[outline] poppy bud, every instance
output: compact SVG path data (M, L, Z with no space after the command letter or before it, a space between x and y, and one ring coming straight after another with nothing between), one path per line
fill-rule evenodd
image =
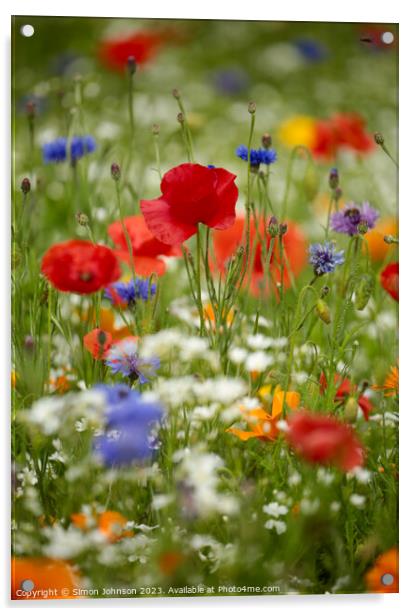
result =
M76 216L76 220L79 225L84 227L88 226L89 222L89 219L87 215L81 212L77 212Z
M374 133L374 140L377 145L383 146L384 144L384 137L381 132L378 132Z
M129 75L132 76L134 75L136 71L137 65L135 57L131 55L131 56L128 57L127 62L127 67Z
M176 88L175 87L172 91L172 95L175 99L179 99L180 97L180 93L178 89Z
M32 352L35 346L35 341L33 337L34 336L28 335L25 338L24 343L24 347L28 352Z
M34 119L36 112L36 105L34 101L31 100L26 103L26 112L29 119Z
M152 131L153 135L159 135L160 131L160 126L157 124L153 124L152 127Z
M338 171L335 167L330 170L329 179L329 187L333 190L337 189L339 185L339 176Z
M282 236L286 234L288 227L287 223L282 223L280 224L279 225L279 236Z
M111 173L112 177L115 181L119 181L121 176L121 170L120 166L116 163L112 163L111 168Z
M26 177L22 180L21 185L21 189L24 195L28 194L29 193L31 189L31 185L30 180Z
M331 323L331 317L329 308L327 304L322 299L318 299L316 303L315 310L317 315L321 320L327 324Z
M272 237L276 237L279 233L279 227L277 219L275 216L272 216L269 221L268 226L268 234Z
M368 225L366 221L361 221L357 226L357 228L358 232L362 235L364 235L367 233L368 229Z
M267 149L271 147L272 143L272 138L270 134L269 133L265 133L262 137L262 143L263 147Z
M256 103L252 101L251 100L248 104L248 111L250 114L254 114L256 111Z
M352 396L347 399L344 409L344 414L345 420L351 423L351 422L355 421L356 417L357 417L358 405L357 400L353 397Z
M366 307L374 289L374 279L370 274L365 274L361 276L359 281L355 289L355 296L354 300L355 306L357 310L362 310Z

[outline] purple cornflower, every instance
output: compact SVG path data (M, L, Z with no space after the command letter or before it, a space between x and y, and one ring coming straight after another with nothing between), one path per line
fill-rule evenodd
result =
M43 159L46 164L51 163L63 162L67 159L68 141L65 137L60 137L51 142L43 145L42 149L43 155ZM92 136L87 135L82 137L78 136L73 137L70 144L70 151L71 161L74 162L83 156L96 150L96 143Z
M361 226L365 229L373 229L380 214L365 201L361 206L357 204L353 203L348 204L341 210L332 214L331 219L331 227L334 231L352 236L357 235L361 230Z
M138 379L141 384L147 383L149 379L155 376L157 370L160 366L160 360L155 357L146 358L140 357L138 349L138 339L135 337L127 337L116 343L110 348L106 355L105 363L111 370L114 375L119 373L133 381Z
M103 392L107 401L105 434L96 437L94 441L94 448L96 452L103 460L106 466L122 466L148 459L157 447L155 428L161 420L164 414L164 410L158 402L145 402L140 394L123 385L110 386L106 385L98 385L95 389Z
M311 244L309 248L309 263L313 266L315 275L320 276L334 271L336 267L343 264L345 260L343 250L336 252L334 242L326 242L323 244Z
M106 288L104 295L105 298L110 300L113 304L118 303L117 300L126 303L130 306L134 306L137 300L147 301L149 299L149 295L154 296L156 292L156 283L150 284L150 279L142 279L136 278L131 280L128 282L118 282L113 284Z
M277 160L277 152L273 149L266 149L261 148L257 149L250 149L250 163L252 167L257 167L261 164L269 165L273 163ZM248 162L248 149L245 145L240 145L236 150L236 155L243 160Z

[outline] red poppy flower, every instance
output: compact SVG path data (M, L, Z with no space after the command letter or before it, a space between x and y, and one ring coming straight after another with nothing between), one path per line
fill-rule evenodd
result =
M335 396L335 401L345 401L350 396L354 395L357 389L357 386L352 384L348 379L342 379L341 375L335 373L334 377L334 381L338 386ZM368 421L369 415L373 408L373 405L369 398L364 395L360 395L358 398L358 403L363 413L365 420ZM325 374L323 372L320 377L320 389L322 395L328 386Z
M112 250L107 247L83 240L70 240L50 247L43 257L41 266L41 270L55 288L62 291L83 294L93 293L105 287L119 278L121 274L117 259Z
M243 236L245 223L245 218L242 214L236 218L234 225L225 231L215 231L213 235L214 260L213 267L223 274L226 270L227 262L240 245L244 244ZM293 276L298 276L306 264L307 258L307 250L305 238L299 226L292 222L288 222L288 228L286 233L283 237L284 250ZM252 272L247 272L245 283L250 284L250 290L253 295L259 295L263 285L268 283L264 279L264 271L262 257L262 247L256 232L256 227L253 219L251 219L250 228L250 251L255 247L255 252L253 260ZM280 264L278 243L276 240L270 263L270 273L275 284L280 282ZM270 237L263 221L259 221L258 232L262 238L266 238L267 246L270 246ZM283 283L286 288L290 285L290 276L286 262L283 272Z
M137 64L142 65L146 63L154 57L159 50L165 39L165 34L158 32L135 32L134 34L106 40L101 43L99 50L99 56L102 61L109 69L121 72L126 70L127 61L129 57L134 57Z
M394 262L396 263L391 263L386 266L381 273L380 277L381 285L390 296L397 301L399 301L399 262Z
M333 158L339 149L346 148L363 154L371 151L375 146L372 136L366 132L364 119L358 113L339 113L326 120L320 120L316 122L316 127L315 142L311 148L315 156L327 159Z
M336 153L337 146L333 129L330 120L326 119L321 120L317 120L315 126L315 133L314 142L311 148L315 157L319 158L330 159L334 157Z
M380 49L391 49L397 46L396 38L393 31L393 40L385 35L391 30L389 29L386 33L386 25L379 26L374 24L370 24L366 25L360 25L359 30L361 43L364 44L370 48L373 47Z
M92 354L95 359L103 359L107 351L111 346L113 341L112 334L99 328L94 329L84 336L83 341L85 348Z
M181 255L180 245L169 245L162 242L155 238L149 230L142 215L128 217L124 219L124 224L130 239L136 272L142 276L150 276L153 272L160 276L164 274L166 269L166 265L161 256L177 256ZM108 233L114 243L116 248L114 252L121 260L129 264L130 260L126 239L121 222L118 221L111 224L108 228Z
M303 411L298 411L288 417L288 431L284 434L289 443L299 455L309 462L327 465L334 465L345 471L349 471L363 464L364 458L364 450L353 429L348 425L343 423L331 416Z
M200 222L214 229L226 229L232 226L235 220L235 208L238 196L238 190L234 181L236 176L222 168L210 168L197 164L185 163L173 168L164 175L161 184L162 195L158 198L151 200L141 200L141 209L148 228L159 241L168 244L180 244L197 232L197 227Z

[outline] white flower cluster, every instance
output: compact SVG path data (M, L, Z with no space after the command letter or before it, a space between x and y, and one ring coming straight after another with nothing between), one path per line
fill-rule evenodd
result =
M280 516L286 516L289 510L287 506L277 501L273 501L263 506L263 512L270 516L271 516L264 525L266 529L271 530L275 530L278 535L282 534L287 531L287 526L286 522L280 519L279 520Z
M238 512L238 500L233 496L220 491L220 479L217 472L224 464L223 460L216 454L195 448L182 450L176 458L181 458L176 469L175 475L180 491L181 485L186 493L186 497L182 499L183 513L187 516L208 517L213 514L220 514L231 515Z
M103 394L97 391L88 390L77 393L71 393L60 396L52 397L45 397L37 400L29 410L22 411L21 416L22 420L30 423L46 435L50 435L58 433L73 432L75 426L82 422L87 426L93 428L101 427L103 423L105 406L105 398Z
M172 361L171 372L175 370L178 360L187 363L196 360L202 360L208 362L213 369L218 369L219 365L219 359L218 354L209 349L209 343L208 339L195 336L187 336L178 329L173 328L162 330L154 334L150 335L144 337L141 343L141 354L146 357L157 356L163 361Z
M221 377L206 379L202 381L194 376L184 376L171 379L159 378L155 383L152 392L145 392L144 397L148 399L159 399L168 408L174 409L184 405L197 406L214 403L218 403L224 405L230 405L243 396L247 390L247 385L243 380L235 378Z

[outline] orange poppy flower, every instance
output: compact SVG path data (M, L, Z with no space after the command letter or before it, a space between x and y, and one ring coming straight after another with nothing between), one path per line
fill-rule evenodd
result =
M266 412L263 408L259 407L252 410L248 410L243 407L241 409L244 419L248 425L249 430L243 430L232 427L227 429L227 432L235 435L243 441L247 441L251 438L257 438L261 440L270 440L272 441L276 439L279 431L277 425L283 410L283 403L284 399L289 408L293 410L299 407L300 401L300 396L297 392L291 391L285 392L278 387L276 387L273 398L271 414Z
M169 551L162 554L159 559L159 567L162 572L166 575L172 575L182 563L184 560L184 555L179 552Z
M396 366L392 366L382 386L375 385L371 389L384 391L384 396L387 397L397 396L399 388L399 369L398 365Z
M368 244L368 248L370 256L373 261L383 261L386 257L388 253L395 249L393 244L388 244L384 241L384 237L390 235L396 237L398 233L398 228L397 219L390 217L378 221L376 228L369 230L364 237ZM365 246L363 246L363 250L365 253Z
M227 263L239 246L244 244L244 235L245 219L244 215L239 215L232 226L228 229L214 231L213 236L214 259L213 268L218 270L223 275L226 271ZM263 220L259 221L257 234L255 222L251 218L250 229L250 253L255 248L254 257L250 257L250 267L252 261L252 270L246 272L245 284L249 286L250 292L258 297L264 284L269 289L269 283L265 280L262 256L262 246L258 236L269 246L271 240ZM286 233L283 237L283 244L286 258L283 273L283 286L290 287L290 275L288 270L287 261L294 277L298 276L305 266L307 259L306 240L299 226L292 222L288 222L288 228ZM280 281L280 271L279 248L278 242L276 240L270 260L270 273L274 284L277 285Z
M105 308L101 308L100 312L99 323L99 328L105 332L112 337L113 342L120 340L128 336L133 335L128 326L124 326L117 328L115 322L115 317L114 312L110 309ZM91 321L93 314L90 310L89 312L85 312L82 316L82 321Z
M80 582L73 568L69 563L65 561L46 558L28 558L13 558L11 566L12 580L12 586L11 593L12 599L21 600L25 600L36 599L40 600L49 599L65 599L78 598L71 595L73 590L80 587ZM69 594L62 594L62 589L64 589Z
M369 592L380 593L399 593L399 558L398 549L394 547L380 555L376 560L373 566L369 569L365 575L365 580L366 586Z
M92 354L94 358L100 360L104 359L107 350L111 347L112 343L112 335L104 330L99 328L95 328L87 334L83 338L84 347Z
M99 531L106 537L109 542L114 543L125 537L132 537L134 534L132 530L125 529L128 521L121 513L114 511L106 511L95 516L95 521ZM71 515L71 520L74 525L82 530L88 530L88 519L86 514L82 513L76 513Z
M203 311L205 319L210 322L214 330L216 326L216 318L215 314L214 309L211 303L203 305ZM231 325L234 318L234 310L231 308L226 316L226 324ZM223 312L223 316L226 314Z
M126 530L126 526L128 521L124 516L117 512L113 511L106 511L99 516L98 527L101 533L107 537L110 542L115 542L125 537L132 537L134 534L132 530Z
M51 392L57 393L59 394L63 394L70 390L71 386L71 382L69 378L64 374L54 377L49 380Z

